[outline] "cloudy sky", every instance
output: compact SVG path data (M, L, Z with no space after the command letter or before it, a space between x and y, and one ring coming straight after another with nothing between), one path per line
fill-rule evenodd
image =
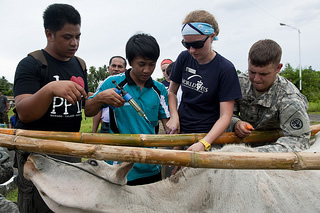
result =
M279 43L283 50L282 64L290 63L296 69L299 65L299 46L298 31L289 27L280 26L280 22L301 30L301 67L311 67L320 72L320 60L319 56L320 46L319 36L320 32L320 0L314 0L209 0L94 0L66 0L61 2L73 5L80 12L82 20L80 48L76 54L86 60L88 67L92 66L99 67L107 64L110 57L114 55L125 55L125 44L132 35L138 32L142 32L150 34L156 38L161 48L161 54L153 75L154 79L162 77L160 69L160 61L165 58L175 59L182 50L180 29L183 19L191 10L204 9L216 16L220 29L219 40L213 42L213 48L234 63L236 69L245 72L247 68L247 54L251 45L259 39L272 39ZM42 13L48 5L57 2L50 0L0 0L0 77L5 76L8 81L13 83L15 70L18 62L30 52L34 50L43 48L47 45L43 27Z

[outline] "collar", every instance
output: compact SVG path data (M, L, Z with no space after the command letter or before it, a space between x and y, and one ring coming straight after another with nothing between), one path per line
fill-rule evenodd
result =
M126 70L125 74L127 81L129 85L136 85L136 84L132 78L131 79L130 73L132 70L132 68L131 68L127 70ZM149 88L151 88L154 84L154 83L151 77L145 82L144 87Z
M248 76L246 79L247 83L247 87L245 88L246 92L246 98L247 100L256 101L256 103L262 106L270 108L276 98L274 97L277 93L278 87L279 89L280 80L281 80L278 74L277 77L273 84L269 89L269 90L265 92L265 93L258 97L255 97L253 93L253 86L250 81ZM270 101L271 100L273 101Z

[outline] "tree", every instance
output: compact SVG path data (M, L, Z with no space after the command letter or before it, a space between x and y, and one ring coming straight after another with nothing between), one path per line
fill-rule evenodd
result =
M310 102L319 102L320 98L320 72L318 71L313 70L311 66L307 68L302 69L302 91L301 91L307 98ZM284 70L281 71L280 75L283 76L293 83L298 89L299 87L299 68L294 69L290 64L286 64Z
M88 88L90 92L95 92L100 82L101 82L107 78L110 74L111 73L107 72L107 67L105 64L103 67L99 67L98 70L93 66L92 65L89 69L88 80Z
M13 84L9 82L8 81L3 75L0 80L0 90L1 90L3 95L9 96L13 96Z

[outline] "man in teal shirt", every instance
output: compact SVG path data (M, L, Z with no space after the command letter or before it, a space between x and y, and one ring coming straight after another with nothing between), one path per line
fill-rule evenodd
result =
M160 49L158 44L154 37L146 34L136 34L129 39L126 45L126 56L129 63L132 68L119 75L111 76L105 80L98 91L86 101L85 112L86 116L93 116L103 107L112 106L113 110L110 110L110 133L133 134L155 134L155 128L158 124L158 120L161 120L164 126L170 117L168 103L167 91L163 84L152 79L151 76L155 68L157 60L160 54ZM161 180L161 166L157 165L136 163L128 175L128 185L135 185L151 183ZM139 105L146 115L147 119L139 115L134 108L119 95L115 90L116 84L121 87L132 96L133 100Z

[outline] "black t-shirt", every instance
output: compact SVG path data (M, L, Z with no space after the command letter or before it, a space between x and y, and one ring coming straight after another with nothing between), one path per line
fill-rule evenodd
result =
M31 56L29 56L20 61L16 70L14 84L14 95L15 97L22 94L33 94L40 90L43 86L52 81L67 80L71 80L71 77L81 79L83 80L86 92L88 91L87 78L87 72L82 70L81 66L75 56L68 61L60 61L54 58L43 50L49 66L45 70L41 70L41 62L35 59ZM67 100L59 97L54 97L52 103L43 117L31 123L25 123L18 119L17 118L16 128L34 130L57 131L74 132L78 132L80 129L82 117L82 101L78 102L74 105L70 104Z

